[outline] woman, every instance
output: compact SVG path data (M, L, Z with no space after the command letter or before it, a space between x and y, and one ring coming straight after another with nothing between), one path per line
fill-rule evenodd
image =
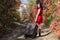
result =
M38 26L42 23L42 12L43 8L41 3L37 3L36 15L35 21ZM39 36L41 36L41 27L37 28L39 29Z

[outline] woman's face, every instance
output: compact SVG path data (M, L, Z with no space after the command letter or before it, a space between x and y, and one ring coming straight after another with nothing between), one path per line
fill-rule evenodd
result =
M36 5L39 7L37 8L40 8L40 4Z

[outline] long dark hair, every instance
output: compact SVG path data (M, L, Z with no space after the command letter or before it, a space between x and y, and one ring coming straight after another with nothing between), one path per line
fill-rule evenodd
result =
M42 5L44 0L36 0L36 4L41 3Z
M39 3L40 5L40 7L42 11L41 11L39 15L41 15L43 12L43 5L41 1L43 0L37 0L36 2L37 6ZM39 9L38 6L37 7L37 9Z
M37 0L36 3L37 5L40 4L40 6L43 10L43 0ZM37 8L38 10L38 7Z
M43 7L41 3L39 3L36 5L40 4L40 8L43 9ZM37 9L40 9L38 7L37 5Z

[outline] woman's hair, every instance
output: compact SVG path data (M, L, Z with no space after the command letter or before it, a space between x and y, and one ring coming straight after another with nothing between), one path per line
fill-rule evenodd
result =
M42 4L43 6L43 2L39 0L37 0L36 3L37 5L40 4L40 7L43 8ZM38 7L37 8L38 10Z
M43 8L43 7L41 3L39 3L36 5L40 4L40 8L44 9ZM37 9L40 9L38 7L37 5Z
M36 4L40 3L40 0L37 0L36 3Z
M36 0L36 4L41 3L42 5L44 0Z

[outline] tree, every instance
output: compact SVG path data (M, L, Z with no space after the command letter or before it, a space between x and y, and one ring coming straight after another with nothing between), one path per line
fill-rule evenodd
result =
M17 10L19 7L19 5L18 0L0 0L0 34L4 34L2 33L6 34L4 33L10 32L11 29L10 29L9 25L14 22L19 22L20 20L19 15L17 11Z

